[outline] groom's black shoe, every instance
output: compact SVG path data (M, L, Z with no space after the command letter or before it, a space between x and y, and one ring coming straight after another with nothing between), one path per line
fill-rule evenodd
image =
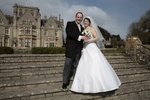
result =
M62 87L63 89L67 89L68 84L67 86L67 84L63 84Z

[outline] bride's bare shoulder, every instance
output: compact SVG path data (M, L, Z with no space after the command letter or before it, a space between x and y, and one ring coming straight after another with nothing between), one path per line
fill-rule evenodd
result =
M90 30L94 29L90 26L87 28Z
M95 29L92 27L90 27L90 30L93 31Z

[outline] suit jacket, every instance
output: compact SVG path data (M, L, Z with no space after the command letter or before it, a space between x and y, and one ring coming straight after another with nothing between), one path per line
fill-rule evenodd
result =
M81 25L81 31L80 33L79 29L75 21L71 21L73 22L67 22L66 31L67 36L66 39L66 54L65 52L66 56L66 57L73 58L75 58L77 54L77 53L81 53L81 51L83 47L83 41L81 40L82 41L78 41L79 34L80 36L81 34L81 33L84 29Z

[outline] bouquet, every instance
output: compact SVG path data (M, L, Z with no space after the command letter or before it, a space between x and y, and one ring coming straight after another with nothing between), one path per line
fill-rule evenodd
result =
M87 37L90 37L91 33L87 30L84 30L81 34Z

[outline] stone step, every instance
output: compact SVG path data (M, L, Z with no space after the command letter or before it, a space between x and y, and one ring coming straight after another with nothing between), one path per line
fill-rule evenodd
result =
M32 64L42 64L40 63L46 64L50 64L55 62L59 63L63 63L64 61L64 59L42 59L38 60L36 59L34 60L18 60L12 61L14 60L8 61L6 61L2 63L1 61L0 66L0 67L6 65L11 65L9 66L14 65L26 65L29 64L27 65ZM125 59L117 59L119 60L113 59L108 59L109 63L113 64L118 63L118 64L121 63L133 63L135 62L129 59L123 60Z
M59 69L63 69L64 65L64 63L60 63L54 62L50 64L34 64L24 65L26 64L22 65L5 65L0 67L0 71L1 73L10 72L17 72L32 71L37 71L46 70Z
M63 70L61 69L55 69L51 70L46 70L36 71L32 71L16 72L0 73L0 78L1 82L3 80L15 80L19 79L17 80L32 79L44 78L48 77L50 78L53 77L58 77L62 76L62 74ZM128 75L132 74L130 75L137 74L143 74L150 73L150 71L148 70L146 70L142 68L140 70L136 69L127 69L123 71L115 71L119 74L117 75Z
M24 63L32 63L45 62L58 62L63 61L64 63L64 58L54 59L55 58L52 58L48 59L33 59L19 60L7 60L1 61L3 60L0 61L1 65L4 64L8 64L11 63L9 64L15 63L19 63L17 64Z
M23 82L23 86L27 80L27 84L28 82L28 80L33 80L34 83L34 80L43 79L52 79L57 78L55 79L62 78L62 71L56 71L58 72L54 71L55 72L51 71L51 72L49 71L44 73L43 71L43 74L40 70L40 72L36 72L32 73L34 72L29 73L25 72L27 73L11 73L13 74L9 73L11 74L8 73L2 76L2 73L1 76L0 87L9 86L14 86L9 84L17 84L17 85L21 83L19 82ZM131 70L125 70L122 74L121 70L120 72L118 71L117 73L119 77L123 77L128 78L134 76L138 76L149 75L150 73L150 71L148 70L141 70L141 73L138 69L138 72L137 70L133 70L129 69ZM44 82L44 83L40 83L39 81L39 84L43 84L46 83L48 81L49 84L49 81L48 80L45 81L41 81ZM61 81L60 79L58 82ZM6 84L7 82L8 84L8 85Z
M128 94L130 93L127 94L119 95L106 97L103 99L98 98L98 100L150 100L150 95L149 91L137 91L139 92L132 93ZM48 98L47 99L48 100L49 99L50 100L52 99ZM46 99L42 99L42 100L46 100ZM95 100L97 99L92 99ZM40 99L39 98L39 100L40 100Z
M57 84L61 85L62 83L62 77L53 77L49 78L50 77L46 78L39 78L35 80L31 79L23 80L6 80L0 81L0 91L6 91L10 90L21 89L35 87L48 86L52 86L54 84L56 85ZM122 76L124 75L118 75L122 83L122 84L126 84L130 85L128 84L138 82L150 81L150 73L146 73L148 74L137 74L131 75L133 74Z
M7 55L9 54L1 54L0 57L2 59L9 59L22 58L31 58L29 57L33 58L32 57L38 58L42 58L43 56L43 58L52 57L65 57L65 54L13 54Z
M76 93L61 95L55 96L43 98L41 98L35 97L37 98L32 100L150 100L149 91L139 91L138 93L122 94L124 95L117 94L114 96L113 97L113 92L104 93L92 94L74 94Z
M37 66L35 65L31 66L32 65L27 66L27 69L26 66L21 66L23 67L19 68L21 70L18 70L18 68L16 65L14 69L14 67L15 66L11 67L10 71L8 67L8 72L14 72L14 73L18 72L22 73L23 72L28 71L29 74L31 70L31 73L35 71L46 71L47 72L49 70L54 70L55 72L55 68L57 71L57 69L61 71L63 70L63 65L64 65L62 62L61 64L53 65L47 65L49 66L43 65L37 65ZM133 69L131 70L144 68L144 65L137 65L137 67L135 63L135 65L121 65L123 64L119 65L121 64L116 65L118 64L113 65L112 63L112 67L116 70ZM2 70L4 69L1 69L1 73L3 73L4 71L4 75L6 71L6 75L7 73L7 66L6 69ZM37 67L38 70L36 70ZM16 72L15 70L16 67ZM23 70L24 69L26 70Z
M21 60L32 59L30 60L35 59L49 59L53 58L54 59L65 58L65 56L63 55L32 55L34 56L30 55L29 56L25 55L27 56L0 56L0 60L2 61L11 60ZM120 55L121 56L110 56L108 55L104 57L107 57L105 58L112 59L110 58L115 59L131 59L129 57Z
M34 60L34 59L61 59L62 58L64 59L65 58L64 56L46 56L45 58L44 56L38 56L36 57L36 56L34 56L32 57L32 56L31 57L29 56L29 57L7 57L7 58L0 58L1 62L3 61L4 62L4 61L8 61L8 60L28 60L31 59L31 60ZM124 57L124 58L128 58L128 57ZM122 58L123 58L123 57Z
M93 100L123 100L127 99L132 100L149 100L150 86L150 70L146 70L144 65L140 65L137 63L133 61L123 53L104 53L105 56L108 60L116 72L122 83L122 84L118 90L116 90L114 94L110 93L106 93L105 96L103 93L95 94L80 94L72 93L69 89L71 85L71 83L67 90L63 90L61 89L62 81L62 75L64 63L65 55L63 54L29 54L22 55L18 54L10 55L0 55L0 100L54 100L88 100L86 99ZM72 84L72 79L71 82Z
M65 57L65 54L9 54L11 55L5 54L1 54L0 57L0 59L4 59L7 58L5 59L10 58L22 57L20 58L29 57L30 58L31 57L35 57L39 58L44 57L57 57L59 56L63 57L61 56ZM105 57L106 56L126 56L126 54L124 53L103 53Z
M62 69L63 71L64 66L64 62L62 63L56 63L58 62L51 64L37 64L23 65L4 65L0 67L0 71L1 73L10 72L17 72L32 71L30 70L34 71L47 70L58 69ZM126 64L118 63L120 64L111 64L114 69L119 70L127 69L131 68L136 69L145 68L145 66L143 65L139 65L138 63L134 63Z
M30 60L37 59L51 59L49 58L57 59L61 58L65 59L65 55L63 54L45 54L47 55L43 54L31 55L33 54L29 55L0 55L0 61L3 62L11 60L27 60L32 59ZM116 59L124 59L122 58L127 59L129 58L129 57L122 55L114 56L116 55L106 55L105 54L106 58L111 59L111 58Z
M17 72L13 72L9 73L11 72L0 73L0 80L7 80L22 79L29 79L31 78L36 79L42 77L42 78L49 77L53 77L62 76L62 74L63 70L61 69L50 69L52 70L47 70L33 71L32 70L30 71ZM139 69L141 70L137 69L125 69L123 72L121 71L117 71L120 75L120 72L122 72L121 76L122 75L130 73L128 74L130 74L134 73L133 74L137 73L141 73L145 72L148 73L149 71L150 70L146 70L143 68Z
M62 90L60 86L51 86L53 87L48 86L44 86L42 87L37 88L23 89L19 89L16 91L6 91L0 92L0 99L8 99L6 100L14 98L14 100L21 100L25 99L27 100L31 100L36 99L34 100L40 99L38 100L43 100L43 98L50 98L48 99L50 100L54 100L56 99L49 99L51 98L58 98L56 97L61 96L72 95L74 99L74 96L76 97L76 96L83 100L84 99L97 99L102 98L100 94L96 94L92 96L88 95L90 94L85 95L81 94L76 94L74 95L74 93L70 92L69 88L68 90ZM127 85L123 86L123 85L117 90L115 92L112 96L117 96L126 94L137 93L143 91L150 91L150 84L149 84L150 82L141 82L137 84L134 83L129 85ZM70 99L68 98L64 100ZM75 98L78 100L80 99ZM60 100L59 98L58 100Z
M33 61L33 62L37 61L50 60L50 59L53 60L57 59L60 60L65 60L65 57L61 56L57 56L59 57L44 57L46 58L40 57L42 58L38 57L40 58L35 57L31 57L27 58L21 57L20 58L18 57L12 58L2 59L1 58L0 63L15 63L16 61L16 63L20 62L18 63L23 62L29 62ZM129 57L121 56L106 56L105 55L106 59L111 60L111 59L124 60L129 60L130 58Z
M106 53L104 52L102 53L106 56L126 56L126 53L114 53L116 52L112 53L114 52L110 53Z

